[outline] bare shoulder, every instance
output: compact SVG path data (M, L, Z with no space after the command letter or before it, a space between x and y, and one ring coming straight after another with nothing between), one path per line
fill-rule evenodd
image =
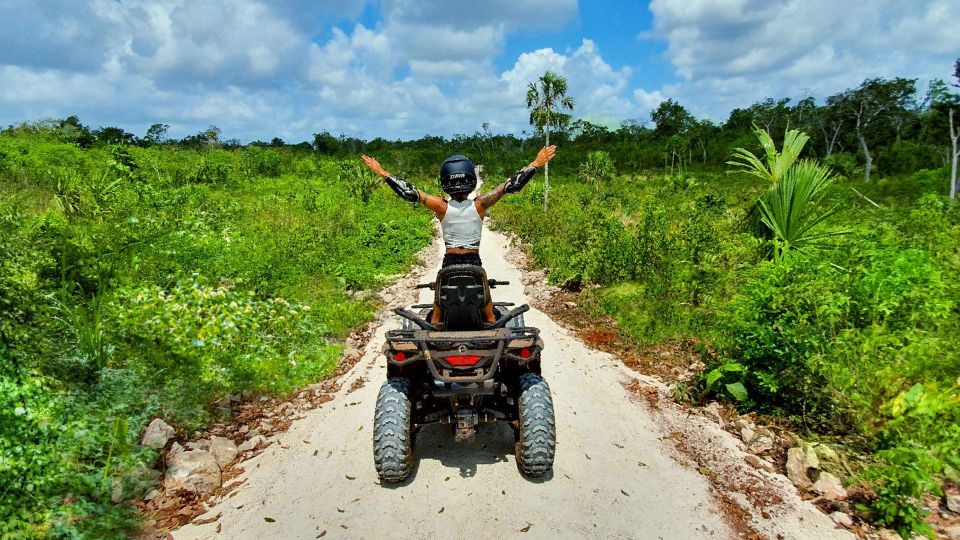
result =
M423 203L426 207L434 213L438 218L442 220L447 208L447 203L443 198L431 195L424 194Z

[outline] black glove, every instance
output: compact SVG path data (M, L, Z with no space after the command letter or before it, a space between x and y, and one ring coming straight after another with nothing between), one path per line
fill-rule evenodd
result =
M504 188L506 193L514 194L520 191L533 177L537 171L536 167L531 166L527 166L516 173L508 179Z
M384 180L391 189L399 196L405 200L415 203L418 202L420 197L417 189L402 178L390 175L384 179Z

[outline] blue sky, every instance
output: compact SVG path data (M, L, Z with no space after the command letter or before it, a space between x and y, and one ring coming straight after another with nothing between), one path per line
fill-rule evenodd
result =
M696 115L723 121L732 107L745 106L765 97L827 96L874 76L919 78L921 87L931 78L948 78L960 49L960 3L955 0L654 0L650 1L574 0L324 0L0 0L0 125L77 114L92 127L116 125L141 135L151 123L170 123L170 135L180 137L217 124L229 138L306 140L320 130L365 137L411 138L476 132L487 121L498 133L529 130L523 99L527 82L551 68L567 77L577 105L575 116L615 126L624 119L649 120L649 111L666 98L676 98Z

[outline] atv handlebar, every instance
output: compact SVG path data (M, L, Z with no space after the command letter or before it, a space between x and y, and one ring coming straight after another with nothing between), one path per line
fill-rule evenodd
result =
M411 321L422 329L430 331L437 331L439 329L416 315L415 313L403 308L395 308L394 312L398 315Z
M438 328L421 318L416 314L406 309L397 307L393 310L396 314L411 321L423 330L432 331L438 331ZM496 329L503 328L511 320L521 314L525 313L530 309L529 305L525 304L507 312L498 319L492 325L487 328L492 329Z
M524 304L508 312L499 318L490 328L496 329L497 328L502 328L511 320L521 314L525 313L530 309L528 305Z
M510 284L510 282L501 280L492 279L488 279L488 285L490 288L494 288L498 286L505 286ZM428 289L435 290L435 283L423 283L415 286L415 289Z

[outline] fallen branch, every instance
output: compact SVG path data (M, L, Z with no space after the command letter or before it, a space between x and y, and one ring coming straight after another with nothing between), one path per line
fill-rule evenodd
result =
M851 186L850 185L850 189L860 197L862 198L877 208L882 209L883 207L870 199L857 190Z

